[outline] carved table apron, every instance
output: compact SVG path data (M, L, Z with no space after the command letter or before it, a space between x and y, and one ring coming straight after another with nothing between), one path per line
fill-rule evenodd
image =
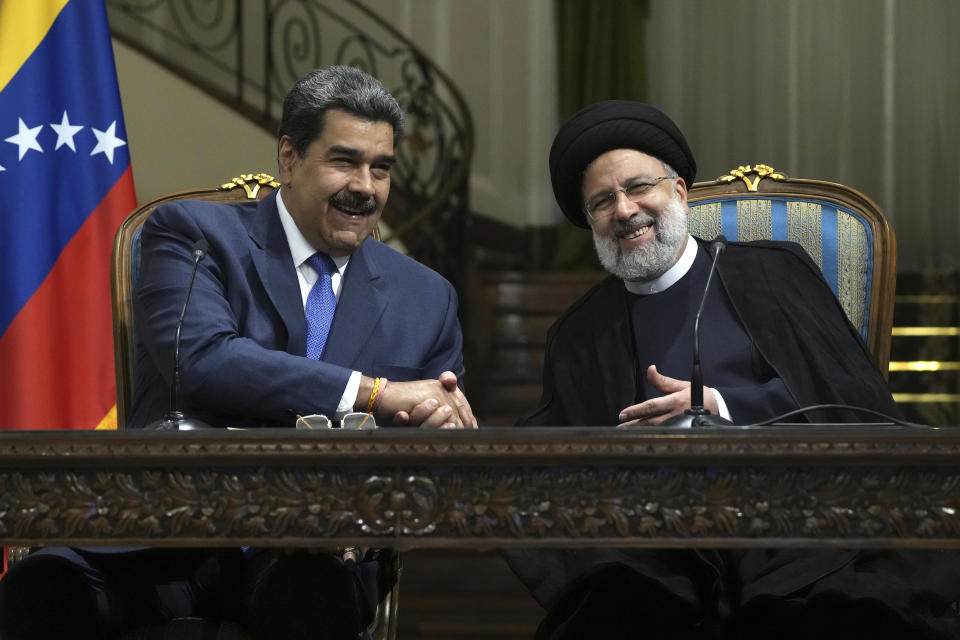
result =
M0 541L6 545L293 546L297 547L490 548L525 547L743 547L960 548L960 429L806 425L758 429L622 430L603 428L488 428L468 432L389 429L356 432L279 429L169 433L48 431L0 433Z

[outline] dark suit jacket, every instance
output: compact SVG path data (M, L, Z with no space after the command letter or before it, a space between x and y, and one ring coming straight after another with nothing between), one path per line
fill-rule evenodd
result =
M296 414L334 413L352 369L398 381L436 378L447 369L462 379L462 337L457 317L457 297L451 285L436 273L370 237L349 259L323 362L307 359L304 309L296 273L273 193L260 201L226 205L195 201L177 201L159 206L143 226L140 273L135 294L136 382L130 428L143 427L167 412L173 371L175 332L193 264L191 248L199 238L206 238L210 252L201 260L182 329L180 350L183 409L214 426L293 426Z

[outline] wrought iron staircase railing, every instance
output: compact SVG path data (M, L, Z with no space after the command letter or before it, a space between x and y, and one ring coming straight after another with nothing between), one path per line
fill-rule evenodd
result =
M473 145L473 125L467 105L453 83L428 57L394 27L356 0L106 0L113 36L186 79L273 134L277 130L283 95L301 75L314 68L331 64L347 64L359 67L379 78L398 100L406 114L406 136L397 150L391 193L383 219L388 230L383 240L400 239L409 254L447 276L465 299L470 250L469 244L468 181Z

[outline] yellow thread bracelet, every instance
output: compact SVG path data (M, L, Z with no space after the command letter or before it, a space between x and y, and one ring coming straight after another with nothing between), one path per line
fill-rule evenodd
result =
M381 378L377 377L375 380L373 388L367 404L366 411L368 413L370 413L373 407L379 392L381 382Z

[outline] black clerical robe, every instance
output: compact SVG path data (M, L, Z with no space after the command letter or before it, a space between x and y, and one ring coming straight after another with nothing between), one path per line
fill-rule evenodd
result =
M785 384L799 407L820 404L844 404L865 407L896 417L900 414L874 361L819 270L798 244L759 240L751 243L730 243L717 266L718 278L738 317L759 352ZM621 279L611 276L594 287L562 314L547 334L542 397L537 407L520 424L546 426L616 426L621 409L638 402L637 389L648 364L636 360L629 313L628 294ZM864 419L849 411L821 411L807 416L810 421L852 422Z
M719 283L754 345L787 386L798 406L832 403L865 407L893 416L900 416L881 374L816 265L796 243L761 241L729 244L718 265ZM842 585L861 564L861 554L848 550L755 550L740 552L618 549L608 548L588 550L513 550L504 552L509 564L543 606L553 608L562 593L602 566L626 565L681 599L703 609L705 616L723 620L731 611L756 598L784 598L791 594L835 588L829 576ZM648 365L635 358L627 292L622 281L612 276L595 286L558 318L548 333L542 397L538 406L521 421L521 425L554 426L616 426L620 410L637 402L637 383ZM909 562L919 571L902 582L924 585L933 590L956 591L951 571L937 569L944 556L915 555ZM863 417L843 409L807 415L810 421L861 421ZM901 612L912 606L894 590L884 590L877 597ZM737 575L734 594L728 593L730 571ZM883 556L874 562L888 562Z

